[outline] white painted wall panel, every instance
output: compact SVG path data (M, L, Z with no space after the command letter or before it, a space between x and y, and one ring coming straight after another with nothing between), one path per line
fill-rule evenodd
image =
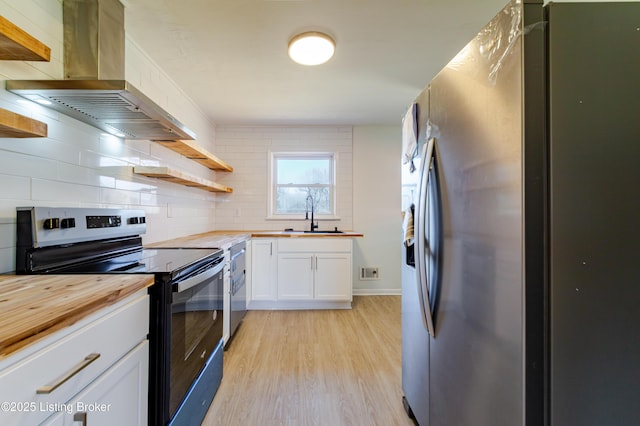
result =
M354 241L353 261L354 265L353 288L354 294L400 294L401 286L400 278L401 262L402 223L400 190L401 186L400 170L401 158L401 126L364 126L354 127L354 173L353 198L354 202L353 213L357 230L364 233L365 237ZM366 281L360 280L359 273L361 267L379 267L379 280Z

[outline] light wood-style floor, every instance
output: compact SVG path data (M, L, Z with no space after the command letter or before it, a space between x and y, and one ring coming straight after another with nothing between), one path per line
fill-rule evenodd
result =
M401 376L401 296L354 296L353 310L275 311L249 311L225 355L223 381L203 423L207 426L220 425L264 426L279 425L367 425L414 425L405 414L402 403Z

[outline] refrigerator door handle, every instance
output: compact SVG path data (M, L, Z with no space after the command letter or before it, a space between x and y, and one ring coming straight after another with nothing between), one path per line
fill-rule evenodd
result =
M435 337L435 331L431 309L428 278L426 270L425 257L425 245L427 209L427 189L429 185L429 172L432 164L434 151L435 139L431 138L427 142L424 147L420 165L420 169L418 189L418 198L415 209L416 213L416 220L414 221L415 233L415 262L416 278L418 294L423 321L425 327L431 336Z

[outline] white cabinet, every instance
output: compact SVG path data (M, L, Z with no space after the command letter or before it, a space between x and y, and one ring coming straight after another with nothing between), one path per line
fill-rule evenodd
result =
M350 302L352 297L351 239L336 240L307 238L307 239L295 239L280 242L278 253L278 267L277 278L278 300L321 301Z
M114 424L147 425L148 358L149 299L145 289L112 306L99 311L82 321L82 326L62 330L50 336L48 345L25 356L21 350L3 362L3 368L0 372L0 400L15 405L15 410L3 410L0 414L0 425L33 425L42 423L54 425L86 424L91 425ZM82 411L87 414L85 423L74 423L74 416L82 417Z
M301 238L261 238L252 238L251 271L251 298L248 309L351 309L352 293L352 238L307 237Z
M318 300L345 301L352 301L352 258L351 253L317 253L315 263L315 289L314 298Z
M44 422L44 426L74 426L78 425L99 426L124 425L147 425L147 408L149 349L148 341L146 339L69 402L65 403L63 411Z
M255 308L256 302L271 301L277 300L276 282L277 260L277 240L268 238L259 238L251 240L251 277L250 281L251 289L251 295L250 308Z
M285 252L283 253L278 253L277 276L277 295L279 300L309 300L314 298L314 258L312 254L291 252Z

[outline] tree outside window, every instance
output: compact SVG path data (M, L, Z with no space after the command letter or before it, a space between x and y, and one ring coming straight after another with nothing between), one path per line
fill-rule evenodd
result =
M335 214L334 197L334 153L273 153L273 211L274 215L299 215L311 210L309 196L313 197L314 209L317 215L331 215Z

